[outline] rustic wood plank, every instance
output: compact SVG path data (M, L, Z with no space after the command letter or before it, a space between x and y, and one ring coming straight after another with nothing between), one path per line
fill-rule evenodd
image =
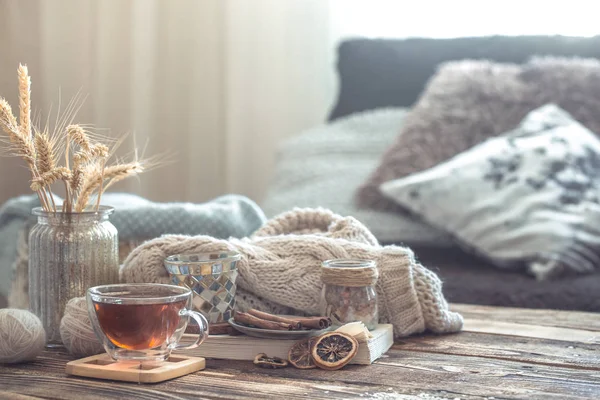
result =
M531 364L527 363L470 356L460 356L430 353L425 358L421 352L403 351L390 351L387 356L376 363L377 368L368 374L380 381L391 382L394 378L404 382L428 383L424 387L443 388L450 392L464 394L490 396L498 398L531 399L539 399L600 398L600 372Z
M154 388L154 385L124 384L115 384L109 381L98 381L90 379L73 379L65 377L50 376L8 375L0 372L0 386L7 392L47 399L57 399L74 400L89 399L94 400L109 399L158 400L162 399L169 400L179 400L187 398L166 392L158 388Z
M220 365L219 372L224 373L230 371L237 381L270 380L282 378L295 385L297 380L321 381L323 386L334 384L343 386L360 384L378 387L392 387L396 392L407 394L429 393L451 398L472 396L477 397L491 397L513 399L575 399L600 397L600 372L580 370L525 364L518 362L449 355L429 354L425 357L419 352L393 350L385 357L371 366L351 366L339 371L302 370L286 369L264 372L252 372L251 367L246 374L234 374L243 369L244 362L228 362ZM182 381L194 378L185 376Z
M535 364L600 371L600 346L593 344L586 344L574 342L567 342L544 339L517 337L467 332L463 332L459 334L434 336L428 335L407 338L394 344L393 349L398 351L409 350L427 353L451 354L459 356L474 356L514 361L531 364Z
M93 399L164 399L177 400L202 398L207 399L279 399L283 398L296 399L344 399L357 397L408 400L447 400L456 399L454 395L447 396L445 391L421 391L417 394L404 394L389 386L383 387L375 385L359 385L352 383L324 383L251 375L252 379L239 381L234 374L226 378L199 373L186 377L189 382L185 382L183 377L170 382L156 385L143 385L117 382L58 378L54 377L34 377L22 375L6 379L0 372L0 384L4 390L27 399L36 398L70 400ZM464 400L483 400L484 396L460 396Z
M587 312L515 308L474 305L453 303L449 306L452 310L461 313L466 320L471 319L530 324L545 326L589 330L587 331L600 331L600 314Z
M528 324L472 319L465 319L463 330L467 332L476 332L503 335L527 337L533 338L550 339L559 341L574 342L593 344L600 344L600 332L587 330L534 325Z
M84 398L182 399L203 397L210 398L336 398L362 397L367 398L412 398L409 396L436 396L442 399L482 399L488 397L515 399L571 399L600 398L600 372L578 369L533 364L510 360L499 360L482 357L431 353L424 356L423 352L395 348L373 366L350 366L341 371L298 370L291 368L279 370L265 370L243 361L238 362L209 360L205 371L156 385L138 385L67 377L64 373L64 366L69 357L63 354L51 354L34 363L21 366L0 367L0 386L9 391L31 396L66 398L80 400Z
M40 397L34 397L20 394L12 392L0 392L0 400L38 400L42 398Z
M0 366L0 400L4 398L29 400L42 398L73 399L186 399L301 398L327 399L360 397L367 398L414 400L445 400L459 398L464 400L499 399L567 400L600 398L600 346L593 338L600 333L595 327L592 313L574 313L588 321L582 324L558 311L555 325L545 310L514 310L515 314L524 311L528 317L513 315L511 310L476 306L452 305L466 316L467 331L452 335L414 337L399 342L381 359L371 366L348 366L341 371L299 370L289 368L278 370L263 370L247 362L207 360L207 370L156 385L141 385L72 377L65 375L65 363L73 358L61 351L45 351L35 362L19 365Z
M289 369L292 374L290 378L272 376L274 371L261 369L248 362L232 363L228 361L209 360L206 371L155 385L143 385L112 381L107 381L67 376L64 372L66 362L73 358L62 351L50 350L44 352L35 362L18 365L0 366L0 387L12 394L16 393L33 398L48 398L80 400L85 399L183 399L212 398L211 399L281 398L286 397L292 399L306 398L323 399L358 397L390 398L404 400L450 400L457 397L441 395L439 390L424 389L411 394L414 390L398 389L398 381L391 385L380 385L371 382L361 383L347 382L343 383L327 380L328 372L322 371L320 379L302 379L293 375L294 369ZM462 396L463 400L483 400L484 396Z

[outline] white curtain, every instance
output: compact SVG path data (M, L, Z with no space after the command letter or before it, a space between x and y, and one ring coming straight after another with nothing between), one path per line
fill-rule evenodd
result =
M140 148L146 147L147 156L171 150L174 162L125 183L120 188L159 201L203 201L227 192L242 193L260 202L270 179L278 144L287 137L324 121L337 93L334 61L336 39L349 36L390 37L424 36L441 37L499 34L550 34L589 35L597 33L595 2L584 0L554 3L540 0L492 2L476 0L435 1L341 0L0 0L0 93L16 107L16 68L20 62L28 64L33 81L33 106L44 117L52 105L55 112L60 91L64 103L80 90L88 97L76 121L110 129L114 135L132 131ZM28 173L18 160L0 158L0 203L12 196L28 192Z
M0 48L4 49L0 62L0 93L16 107L16 69L19 62L28 64L33 83L33 106L45 117L51 106L56 110L60 92L63 105L79 91L88 95L76 121L110 129L113 135L131 131L139 148L146 147L146 155L170 152L172 162L119 187L158 201L203 201L224 193L235 192L260 200L268 184L278 143L284 138L323 121L334 98L333 42L329 25L329 2L317 0L53 0L0 0ZM0 201L28 191L27 170L18 167L16 174L0 174ZM12 170L21 164L16 160L2 158L0 162L0 171Z

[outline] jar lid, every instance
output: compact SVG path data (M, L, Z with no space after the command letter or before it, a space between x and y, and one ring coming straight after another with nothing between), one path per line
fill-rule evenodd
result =
M350 259L333 259L322 262L321 277L323 283L333 285L355 287L372 286L376 284L378 277L378 270L376 267L376 262L372 260Z

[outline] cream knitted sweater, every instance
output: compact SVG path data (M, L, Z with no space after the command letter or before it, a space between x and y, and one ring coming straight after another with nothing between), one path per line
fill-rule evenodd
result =
M376 260L379 270L379 279L377 285L380 322L393 324L395 337L401 337L429 330L436 333L456 332L462 328L463 320L459 314L450 311L442 293L440 280L436 275L416 262L410 249L397 246L380 246L375 238L367 228L352 217L342 217L324 209L295 209L271 219L250 238L221 240L206 236L164 236L145 243L134 250L125 261L121 271L121 279L127 282L171 282L162 261L169 255L175 254L215 252L228 250L242 252L237 283L237 307L244 310L252 307L274 313L294 313L319 314L322 284L320 274L321 261L338 258L355 258Z

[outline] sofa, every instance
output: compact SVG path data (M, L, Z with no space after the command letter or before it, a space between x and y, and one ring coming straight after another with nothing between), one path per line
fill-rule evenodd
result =
M494 36L488 37L445 39L354 39L341 42L338 47L337 68L340 84L339 96L326 123L292 137L281 145L273 178L265 200L261 205L268 217L294 207L325 207L344 215L352 215L369 227L382 244L402 244L412 248L419 261L440 275L444 283L444 293L449 301L485 305L591 311L600 311L600 274L570 275L563 278L538 281L518 270L505 270L494 267L485 259L467 252L447 234L429 225L413 215L358 207L354 195L358 187L376 166L382 154L398 134L404 117L417 100L440 64L450 60L483 59L507 63L523 63L536 54L600 59L600 36L588 38L553 36L532 36L512 37Z

